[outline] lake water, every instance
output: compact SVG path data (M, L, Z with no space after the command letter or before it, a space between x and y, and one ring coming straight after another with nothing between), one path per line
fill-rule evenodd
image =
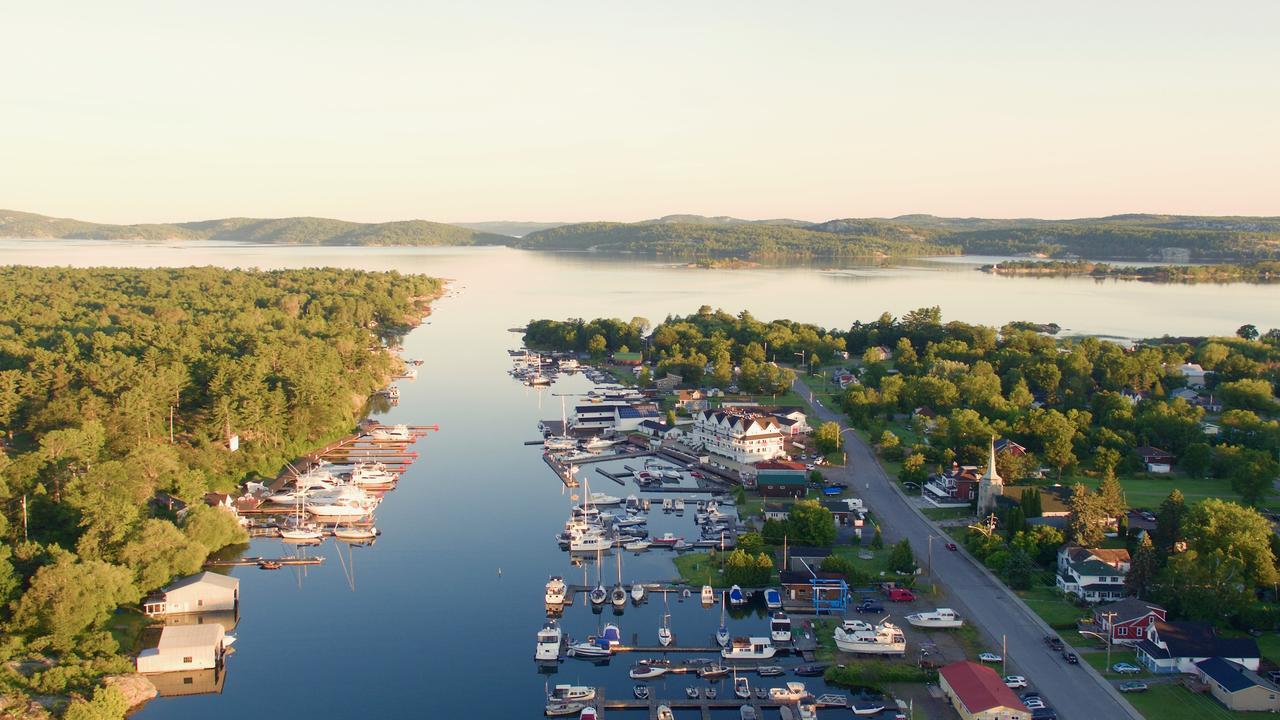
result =
M581 583L584 569L573 567L551 538L564 522L571 499L526 440L537 438L536 422L560 415L559 392L581 392L589 387L580 375L564 378L548 391L534 391L509 379L507 349L518 346L519 335L507 331L537 317L644 316L659 322L666 314L691 314L703 303L735 312L746 308L759 319L790 318L838 328L923 306L941 305L945 318L999 325L1011 319L1058 323L1070 332L1129 338L1155 335L1228 334L1246 322L1265 328L1280 326L1280 287L1249 285L1158 285L1077 278L996 278L973 269L990 258L919 260L900 265L710 271L689 269L638 259L531 253L507 249L295 248L198 243L138 245L69 241L0 241L0 262L46 265L299 267L323 265L432 274L455 279L451 295L438 301L429 322L407 336L406 356L426 360L416 381L401 383L402 401L380 420L441 426L416 444L420 457L376 512L382 536L372 548L339 549L331 540L316 551L328 560L308 571L240 569L242 612L222 694L155 700L139 714L148 720L242 717L540 717L544 682L607 684L611 697L631 696L625 655L604 668L568 659L554 676L540 675L532 659L535 632L543 622L542 587L550 573ZM663 610L660 600L597 616L581 602L565 611L566 632L581 639L609 620L653 646ZM695 599L671 604L673 630L681 644L709 645L720 613L699 607ZM665 580L674 576L667 554L651 551L643 556L623 555L624 582ZM759 634L768 628L763 612L756 609L730 622L734 634ZM683 676L652 683L664 697L695 681ZM250 554L280 555L279 541L255 540ZM601 478L593 489L623 496L629 491ZM607 558L601 568L607 584L617 576L616 564ZM594 580L593 561L584 571Z

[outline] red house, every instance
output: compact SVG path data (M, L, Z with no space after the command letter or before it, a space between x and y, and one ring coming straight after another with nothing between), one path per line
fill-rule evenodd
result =
M1139 642L1146 637L1148 627L1157 622L1164 622L1167 618L1167 611L1157 605L1134 598L1127 598L1115 602L1099 605L1093 609L1093 624L1100 634L1109 635L1113 644L1133 644Z

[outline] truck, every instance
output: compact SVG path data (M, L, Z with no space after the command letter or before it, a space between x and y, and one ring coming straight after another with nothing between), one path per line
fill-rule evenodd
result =
M885 595L890 601L899 602L911 602L917 598L910 589L899 587L889 587L885 589Z

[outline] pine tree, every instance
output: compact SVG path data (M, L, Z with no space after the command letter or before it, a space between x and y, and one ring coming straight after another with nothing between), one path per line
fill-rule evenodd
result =
M1166 558L1173 553L1176 544L1183 539L1185 518L1188 511L1183 494L1176 487L1161 504L1157 514L1157 520L1154 532L1153 542L1160 558Z
M1144 533L1132 557L1130 569L1125 579L1126 591L1130 594L1141 599L1148 597L1154 584L1159 567L1159 558L1149 533Z

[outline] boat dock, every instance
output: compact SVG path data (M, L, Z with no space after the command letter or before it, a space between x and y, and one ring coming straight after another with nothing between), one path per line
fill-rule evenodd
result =
M768 698L760 699L741 699L734 697L708 699L672 698L664 699L652 697L644 700L636 699L611 699L606 697L602 688L597 688L594 703L601 716L605 717L608 710L647 710L649 719L656 720L658 706L665 705L674 711L685 710L699 710L703 720L710 720L713 710L735 710L745 705L753 706L756 710L757 717L764 718L763 709L774 709L784 706L792 706L796 703L788 703Z
M628 475L624 474L617 474L606 471L602 468L596 468L596 472L617 483L622 486L625 486Z
M243 557L229 560L210 560L204 563L204 567L241 567L256 566L262 563L273 563L283 566L302 566L319 565L324 562L324 557L299 558L295 557L274 558L256 557Z

